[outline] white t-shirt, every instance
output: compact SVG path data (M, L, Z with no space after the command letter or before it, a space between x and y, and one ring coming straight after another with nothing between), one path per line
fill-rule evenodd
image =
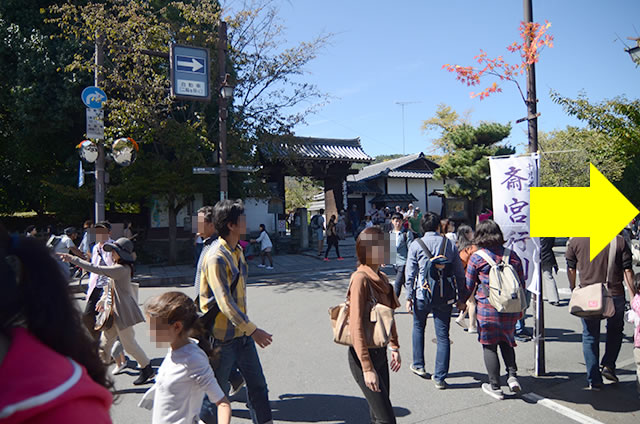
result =
M152 424L188 424L197 423L205 393L211 402L216 403L225 397L218 383L205 353L197 345L193 340L188 344L176 350L170 348L159 369L156 378L152 419Z
M76 247L72 239L66 235L63 235L61 239L56 245L54 248L55 253L61 253L68 254L70 250L71 247Z
M261 243L261 251L271 247L273 246L269 236L268 235L266 231L262 231L258 237L257 237L256 241Z

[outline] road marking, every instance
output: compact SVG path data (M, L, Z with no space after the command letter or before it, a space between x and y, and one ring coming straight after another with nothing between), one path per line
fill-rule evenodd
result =
M521 396L530 401L543 406L569 418L575 421L585 424L604 424L602 422L585 415L574 410L549 399L543 397L535 393L531 392Z

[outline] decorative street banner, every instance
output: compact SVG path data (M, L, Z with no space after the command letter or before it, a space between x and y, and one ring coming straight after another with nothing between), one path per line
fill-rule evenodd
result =
M536 294L539 294L540 242L538 238L531 238L529 221L530 215L530 187L538 187L539 154L533 154L524 156L515 156L490 158L491 182L494 218L503 232L507 247L513 250L522 260L528 290Z

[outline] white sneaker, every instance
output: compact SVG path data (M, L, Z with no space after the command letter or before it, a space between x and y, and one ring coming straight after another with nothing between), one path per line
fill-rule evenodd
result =
M265 268L267 266L263 264L258 264L257 267L261 268Z
M121 374L127 367L128 365L127 360L120 365L116 365L112 371L112 374L115 375Z
M465 321L465 316L461 313L456 319L455 321L460 327L465 328L466 328Z
M272 266L267 266L266 269L268 270L272 270L275 268Z
M510 389L513 393L518 393L522 390L520 385L516 377L510 377L507 379L507 383Z
M499 400L503 400L504 398L504 394L502 390L500 389L493 389L489 383L483 383L482 386L482 390L489 395L494 398Z

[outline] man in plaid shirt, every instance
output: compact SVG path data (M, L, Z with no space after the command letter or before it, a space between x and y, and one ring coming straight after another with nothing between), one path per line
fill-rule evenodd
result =
M214 206L213 221L220 238L218 243L206 255L200 277L200 309L205 313L216 306L219 310L214 321L212 332L214 340L214 347L221 347L220 364L215 371L216 377L223 391L228 395L230 373L237 367L244 378L247 386L248 405L253 423L257 424L272 423L272 416L268 396L268 389L255 345L265 348L271 344L272 336L252 323L247 316L246 289L246 280L248 268L239 240L246 232L246 219L242 202L238 201L222 200ZM201 413L201 419L206 422L215 422L216 412L213 404L204 402Z

